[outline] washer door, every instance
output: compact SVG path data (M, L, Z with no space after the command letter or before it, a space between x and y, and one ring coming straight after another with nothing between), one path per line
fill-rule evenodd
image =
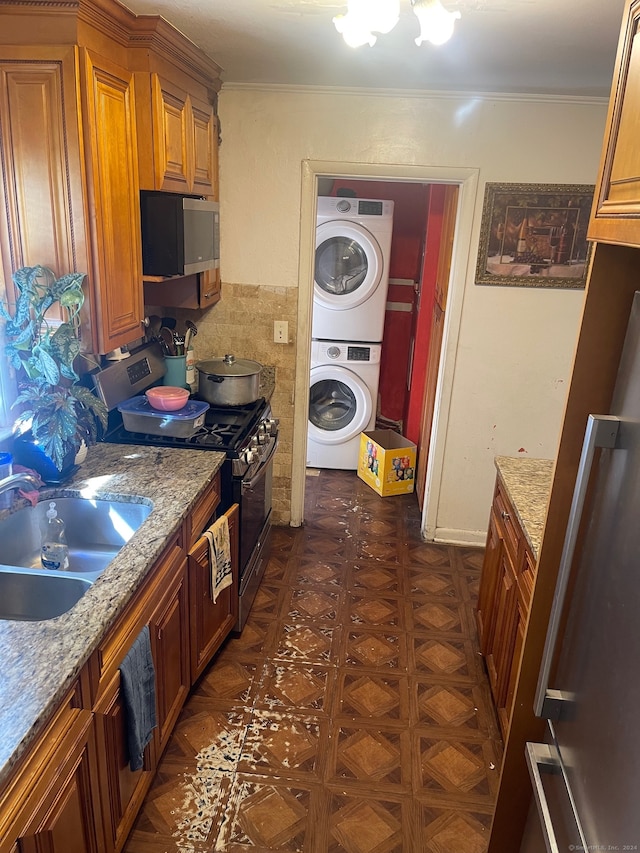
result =
M368 427L373 411L373 402L371 394L365 382L353 372L345 368L333 365L323 365L311 369L308 426L308 437L319 443L330 445L341 444L355 437Z
M336 220L320 224L316 230L316 240L314 282L314 299L324 307L334 310L348 310L365 302L375 291L381 279L383 270L383 258L381 249L376 239L369 231L358 224L341 220Z

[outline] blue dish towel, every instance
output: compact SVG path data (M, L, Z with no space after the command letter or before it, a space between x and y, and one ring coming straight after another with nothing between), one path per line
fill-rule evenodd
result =
M156 714L155 673L151 651L149 626L145 626L140 633L120 666L121 682L126 713L128 750L131 770L135 771L143 768L143 755L146 745L150 742L153 730L157 726Z

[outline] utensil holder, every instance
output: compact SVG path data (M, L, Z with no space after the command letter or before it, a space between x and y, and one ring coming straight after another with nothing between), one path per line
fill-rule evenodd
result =
M190 386L186 383L186 355L179 356L164 356L165 364L167 369L163 381L163 385L175 386L189 389Z

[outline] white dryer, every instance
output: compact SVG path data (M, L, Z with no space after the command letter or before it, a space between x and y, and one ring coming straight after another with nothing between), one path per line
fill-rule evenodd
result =
M393 222L394 201L333 197L318 197L315 252L312 338L330 340L373 342L382 342L388 285Z
M375 427L380 365L381 344L369 343L313 340L311 354L310 391L308 423L307 462L308 467L357 470L361 432Z

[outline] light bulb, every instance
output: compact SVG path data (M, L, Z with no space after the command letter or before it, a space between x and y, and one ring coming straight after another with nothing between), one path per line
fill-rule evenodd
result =
M349 46L357 47L367 43L372 46L376 43L376 38L371 32L387 33L395 26L399 18L399 0L348 0L347 14L334 17L333 21L336 28L343 36L344 40Z
M421 32L414 42L419 46L425 41L429 41L435 45L441 45L450 39L453 33L455 21L461 17L460 11L450 12L445 9L439 0L414 0L413 5L414 12L420 21Z
M337 30L343 37L346 44L351 47L358 47L368 43L371 47L375 44L376 40L368 28L356 19L350 18L349 14L334 17L333 22Z

